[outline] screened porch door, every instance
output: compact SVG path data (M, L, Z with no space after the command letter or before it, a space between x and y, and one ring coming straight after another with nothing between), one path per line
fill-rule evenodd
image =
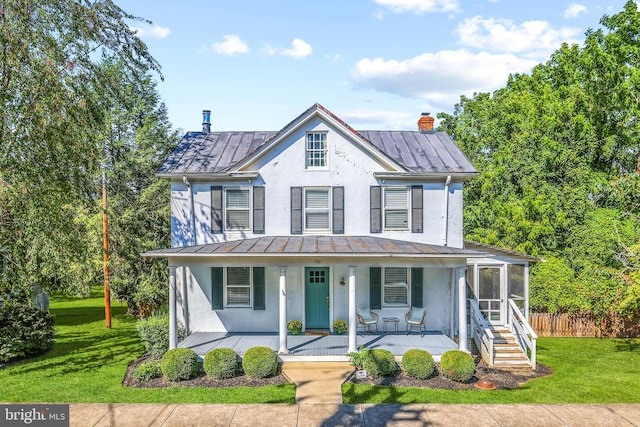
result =
M491 324L502 325L505 323L503 306L506 301L504 296L502 274L503 268L498 266L480 266L478 269L478 301L480 309L486 318Z
M305 270L305 328L320 328L325 329L329 328L329 267L307 267Z

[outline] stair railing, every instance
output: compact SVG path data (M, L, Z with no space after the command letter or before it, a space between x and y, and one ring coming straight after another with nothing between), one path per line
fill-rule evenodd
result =
M469 298L470 314L470 322L471 336L480 351L482 357L490 367L494 367L494 357L495 353L494 346L494 336L490 326L484 317L480 309L476 298Z
M531 327L523 314L513 299L508 299L508 320L509 328L525 354L529 360L532 369L536 369L536 345L537 335Z

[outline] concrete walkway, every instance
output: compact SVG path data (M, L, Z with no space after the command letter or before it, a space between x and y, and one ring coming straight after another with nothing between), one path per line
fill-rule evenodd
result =
M389 426L515 426L519 427L536 426L577 426L581 427L598 426L640 426L640 404L583 405L571 404L546 405L540 404L512 405L456 405L434 404L394 405L365 405L309 404L302 403L293 405L275 404L246 405L230 404L70 404L70 426L84 427L95 426L139 427L154 426L163 427L180 426L290 426L295 427L364 426L368 427Z
M342 397L341 386L354 369L348 362L284 362L282 365L282 372L288 379L296 385L296 403L342 403Z

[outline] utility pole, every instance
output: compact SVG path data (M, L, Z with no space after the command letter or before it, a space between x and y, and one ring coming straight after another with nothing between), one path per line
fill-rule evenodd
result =
M106 328L111 329L111 308L110 299L109 278L108 249L109 251L108 242L107 211L107 195L106 174L104 170L102 172L102 196L103 218L103 255L104 277L104 291L105 313Z

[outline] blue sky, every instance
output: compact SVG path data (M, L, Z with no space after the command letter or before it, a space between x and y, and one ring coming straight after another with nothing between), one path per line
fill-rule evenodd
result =
M154 23L130 22L161 65L164 81L158 83L158 89L167 106L172 125L185 131L201 129L202 109L212 110L212 130L278 130L317 101L358 130L414 130L421 112L452 112L461 95L471 96L475 92L490 92L504 85L509 73L528 73L534 65L545 61L563 42L582 43L588 28L598 29L601 16L621 12L625 0L530 1L526 0L234 0L185 0L178 2L167 0L114 0L125 11Z

